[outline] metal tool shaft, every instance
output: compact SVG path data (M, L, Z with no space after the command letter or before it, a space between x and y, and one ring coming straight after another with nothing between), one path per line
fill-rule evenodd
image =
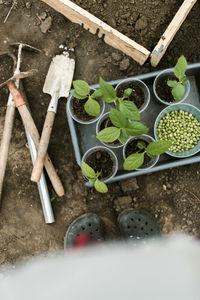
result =
M40 198L44 216L45 222L48 224L55 222L55 220L53 212L50 198L46 181L45 176L43 171L40 180L37 184L39 192ZM32 161L34 165L37 155L37 151L34 143L27 129L25 127L25 131L29 147ZM25 99L27 106L30 112L30 109L25 92L22 85L22 82L20 82L20 91L23 96L24 100Z

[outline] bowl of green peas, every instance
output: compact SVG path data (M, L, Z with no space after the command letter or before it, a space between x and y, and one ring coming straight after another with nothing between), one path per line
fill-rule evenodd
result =
M178 158L184 158L192 156L200 151L200 110L191 104L180 103L168 106L160 112L156 119L154 126L154 134L156 140L168 140L172 142L170 149L166 153L171 156Z

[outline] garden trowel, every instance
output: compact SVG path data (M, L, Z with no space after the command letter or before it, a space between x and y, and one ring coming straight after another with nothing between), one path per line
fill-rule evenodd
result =
M68 97L71 86L72 81L75 67L75 60L69 57L69 52L64 52L67 54L56 55L53 59L51 63L44 83L43 92L51 95L51 100L48 109L40 141L36 160L35 161L31 177L31 181L37 182L40 180L41 174L43 169L44 161L48 146L53 125L57 109L58 99L61 97Z

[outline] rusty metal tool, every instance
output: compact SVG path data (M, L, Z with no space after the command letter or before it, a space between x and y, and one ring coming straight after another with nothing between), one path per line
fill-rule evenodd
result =
M51 100L48 109L41 137L37 155L36 161L35 161L31 177L31 181L38 182L40 179L44 164L44 159L47 151L51 133L57 109L58 99L61 97L68 97L71 86L74 73L75 65L75 60L69 57L69 53L67 51L66 54L56 55L53 59L51 63L44 83L43 92L51 95Z
M24 72L20 72L20 73L13 76L5 82L1 84L0 83L0 87L7 85L16 105L21 116L23 122L35 144L36 148L39 146L39 142L40 138L37 129L30 113L23 98L20 93L13 80L14 80L27 77L33 74L36 71L30 70L32 71ZM50 179L55 191L60 197L64 195L64 189L61 182L51 161L48 155L46 155L45 160L45 166Z

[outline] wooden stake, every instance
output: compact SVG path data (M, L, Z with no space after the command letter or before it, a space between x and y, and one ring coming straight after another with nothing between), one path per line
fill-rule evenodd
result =
M185 0L179 9L169 25L159 41L156 46L152 52L151 57L151 65L155 67L156 67L165 53L169 45L173 39L176 33L179 29L197 0Z
M98 34L99 38L104 38L104 41L111 46L123 52L127 55L131 57L141 65L143 65L150 55L150 52L145 48L113 28L94 16L90 13L80 7L72 2L68 0L41 0L43 1L75 23L82 25L85 29L89 30L93 34Z

